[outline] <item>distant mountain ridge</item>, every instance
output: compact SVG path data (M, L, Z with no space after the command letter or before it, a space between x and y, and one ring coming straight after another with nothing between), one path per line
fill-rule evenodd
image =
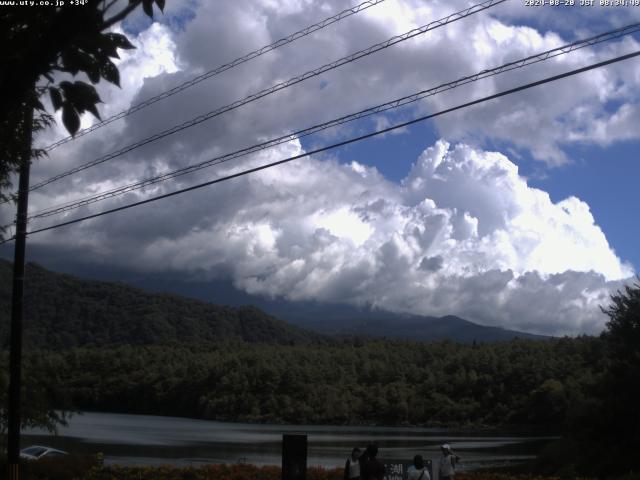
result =
M449 340L463 343L504 341L514 339L542 339L546 337L479 325L454 316L437 318L397 314L383 311L370 311L342 305L305 305L282 302L272 303L271 314L252 306L222 306L170 293L155 293L121 283L86 280L67 274L55 273L35 264L28 264L25 300L25 337L27 345L39 348L62 349L85 346L147 345L172 343L189 344L235 341L278 344L322 343L331 341L329 336L354 336L427 341ZM0 259L0 338L7 339L10 311L12 263Z
M303 328L331 335L349 335L357 333L369 336L420 341L434 341L451 340L462 343L508 341L516 338L531 340L544 340L550 337L511 330L498 327L483 326L452 315L441 317L434 317L407 315L385 312L375 312L365 316L362 313L345 317L325 318L322 322L306 319L298 321L291 319L287 320Z
M59 349L87 346L145 345L174 343L191 344L226 341L240 341L277 344L314 343L328 341L323 335L305 330L277 319L254 307L234 307L220 306L171 294L149 292L123 284L80 279L70 275L52 272L30 262L27 266L25 289L25 343L30 347ZM0 336L6 342L9 327L12 263L0 259Z

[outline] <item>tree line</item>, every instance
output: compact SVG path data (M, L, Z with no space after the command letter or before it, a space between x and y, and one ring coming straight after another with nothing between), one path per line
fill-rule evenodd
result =
M50 396L55 408L185 416L216 420L287 423L476 426L530 425L557 429L574 404L582 401L588 388L602 372L601 364L595 360L602 354L602 342L597 338L583 337L542 342L521 340L489 344L468 345L445 342L430 344L401 341L344 339L325 345L275 345L238 342L190 347L183 345L125 346L114 348L80 348L63 351L33 351L25 358L27 385L25 401Z
M154 295L119 285L83 281L30 266L28 342L24 362L24 424L53 428L64 420L66 411L87 410L182 416L224 421L335 424L417 425L455 427L501 427L515 425L561 434L564 440L552 450L558 464L575 466L576 472L586 474L626 471L640 468L640 408L640 285L631 286L613 296L605 312L610 319L602 336L489 343L459 344L448 341L432 343L353 337L343 338L324 336L297 329L252 308L219 307L168 295ZM6 396L8 380L8 352L0 350L0 434L6 425ZM0 318L8 319L8 289L0 285ZM0 279L7 274L9 263L0 261ZM6 336L6 320L0 333Z

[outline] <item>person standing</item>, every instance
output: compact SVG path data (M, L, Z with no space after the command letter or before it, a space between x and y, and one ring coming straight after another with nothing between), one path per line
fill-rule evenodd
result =
M361 464L361 476L362 480L383 480L385 473L385 469L384 464L377 459L378 449L376 445L372 444L367 447L365 454L368 458Z
M439 462L439 468L438 472L439 476L439 480L454 480L455 474L455 464L459 461L459 457L453 453L451 448L447 443L441 446L442 455Z
M421 455L416 455L413 460L413 467L408 470L407 480L431 480L429 472Z
M346 461L344 471L344 480L359 480L361 476L360 473L360 456L361 452L359 448L355 447L352 451L351 455Z

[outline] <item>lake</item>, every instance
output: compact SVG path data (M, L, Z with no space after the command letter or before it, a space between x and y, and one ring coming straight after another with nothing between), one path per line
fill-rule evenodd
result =
M302 433L308 435L308 466L342 467L353 446L363 447L372 442L379 446L381 459L410 461L417 453L434 460L439 457L439 445L447 441L462 459L460 469L469 469L507 464L533 458L550 437L509 434L505 432L490 434L485 433L453 432L448 430L416 427L369 427L241 424L172 417L102 413L74 414L67 427L60 427L56 436L37 429L23 430L22 445L42 444L79 454L92 454L103 452L106 464L139 465L197 465L207 463L249 463L259 465L281 465L281 436L286 433Z

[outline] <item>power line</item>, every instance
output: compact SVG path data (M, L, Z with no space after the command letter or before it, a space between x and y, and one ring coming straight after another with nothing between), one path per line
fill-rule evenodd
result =
M640 55L640 49L638 51L557 75L523 85L437 112L394 125L381 130L356 137L281 160L249 169L233 174L155 197L108 210L28 232L30 235L66 226L131 208L174 196L218 183L236 178L302 158L373 137L455 111L491 100L522 91L608 65L632 58ZM0 243L0 245L14 239L10 238Z
M489 77L544 61L583 48L615 39L640 31L640 23L635 23L618 29L580 40L524 58L504 64L492 69L487 69L472 75L378 105L301 130L195 164L94 195L51 207L31 215L28 220L43 218L62 213L103 200L116 197L160 182L168 180L219 164L284 143L304 137L335 126L350 122L403 106L454 88Z
M173 88L137 104L76 133L75 136L68 136L47 146L44 150L51 151L57 147L96 130L145 108L159 101L172 96L205 80L210 78L267 53L311 34L343 19L383 2L384 0L368 0L358 5L344 10L315 24L306 27L285 37L225 64L217 67L180 84Z
M395 36L383 42L379 43L330 63L322 66L280 83L227 105L170 128L138 142L111 153L40 182L33 185L30 190L36 190L56 181L110 160L143 146L196 125L227 112L235 109L266 96L359 59L414 37L485 10L509 0L485 0L485 1L449 15L441 19L433 21L426 25L411 30L401 35Z

